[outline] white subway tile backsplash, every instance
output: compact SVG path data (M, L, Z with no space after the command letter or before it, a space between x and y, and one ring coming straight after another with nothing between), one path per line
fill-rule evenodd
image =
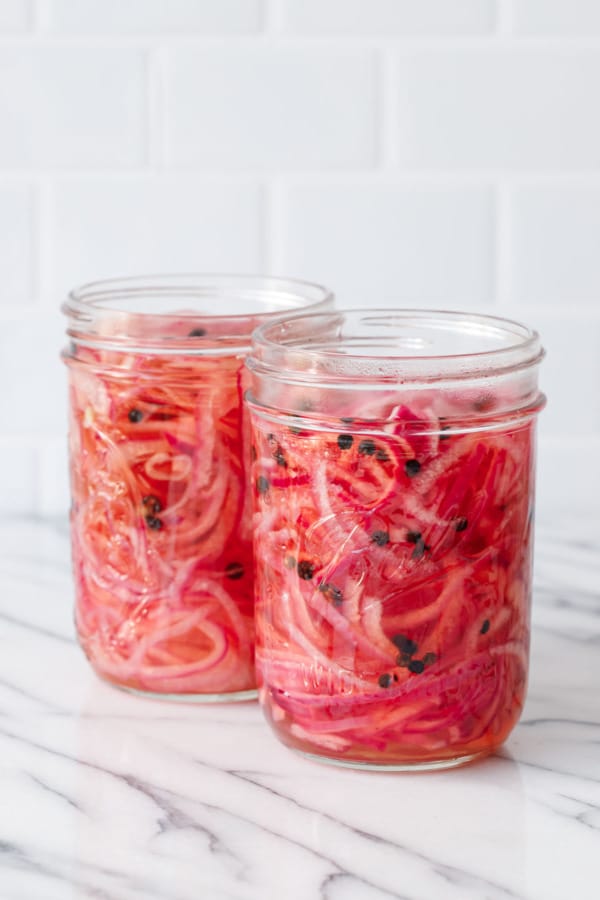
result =
M482 48L445 50L431 49L401 52L397 55L395 121L396 156L398 164L409 168L474 169L588 170L600 168L600 118L595 113L598 101L597 86L600 81L600 51L582 48L539 49L500 49L487 46Z
M63 335L65 325L56 307L54 315L42 315L22 321L10 319L3 321L0 330L0 383L3 387L0 393L0 438L12 435L43 438L47 436L64 434L66 418L66 380L59 354L65 342Z
M109 178L62 180L56 183L50 219L55 269L53 283L54 297L59 297L76 284L105 277L160 272L195 271L258 271L261 267L260 191L255 185L226 183L171 176L142 176L135 179Z
M144 59L141 52L126 49L41 46L10 48L3 45L0 49L0 119L2 126L0 145L0 167L91 167L129 166L144 161Z
M282 0L285 29L299 33L344 35L387 34L442 34L447 35L485 33L493 28L495 11L493 0L414 0L311 0Z
M600 5L597 0L514 0L513 14L516 31L525 34L551 34L560 36L579 35L584 36L600 33Z
M281 270L300 277L312 278L333 286L340 302L372 306L397 302L403 305L437 303L457 308L484 305L491 300L493 288L492 266L493 205L491 192L483 188L411 188L392 184L354 185L349 183L332 185L301 184L290 187L280 209L282 244Z
M562 305L566 312L573 302L597 306L600 302L600 187L582 186L572 187L543 185L526 187L515 191L512 202L512 218L513 295L515 299L523 304Z
M10 186L0 185L0 307L25 304L31 300L33 281L32 277L35 261L33 255L33 193L29 187L20 185Z
M334 287L340 304L439 306L486 310L526 320L540 331L548 352L541 375L550 402L540 418L540 503L598 494L600 480L580 475L596 469L600 440L600 121L596 112L600 67L600 4L594 0L139 0L0 0L0 382L0 502L17 511L60 512L68 503L66 452L66 375L58 359L65 324L57 309L69 287L97 278L172 270L268 271L322 281Z
M1 0L0 5L0 33L7 32L21 32L25 31L30 27L31 21L31 0Z
M581 440L566 440L562 438L551 438L541 437L538 443L536 502L538 521L543 521L548 516L559 511L569 511L576 514L579 509L590 504L597 504L600 493L600 440L597 436Z
M54 516L62 513L69 508L70 497L69 480L69 468L67 438L66 429L62 436L45 441L43 446L39 450L39 486L38 509L39 513L44 516Z
M224 33L253 32L259 28L261 20L261 0L49 0L49 23L51 29L71 33L122 33L137 34L153 33L164 34L169 32Z
M540 333L547 355L541 367L540 382L549 402L540 417L540 434L545 438L560 436L567 436L575 442L580 438L600 434L600 405L598 398L600 383L600 318L592 315L586 316L573 310L563 317L546 315L536 312L534 316L513 316L517 318L525 318Z
M0 515L9 514L17 515L30 513L36 507L38 491L38 476L37 457L35 449L31 444L4 443L0 437Z
M367 167L374 163L375 144L376 86L374 58L370 51L285 47L242 47L235 49L178 49L169 53L165 65L167 163L177 166L199 166L209 168L284 170L300 168Z
M539 523L557 511L568 511L573 513L591 503L597 504L600 493L600 438L592 437L577 441L568 441L563 438L551 438L541 437L538 443L536 498L537 516Z

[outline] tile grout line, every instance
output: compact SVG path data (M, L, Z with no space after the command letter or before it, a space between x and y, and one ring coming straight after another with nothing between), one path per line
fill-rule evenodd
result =
M600 51L600 34L520 34L512 31L511 18L498 17L495 30L482 34L455 34L451 35L423 34L391 35L387 34L339 35L298 33L283 31L277 5L274 12L266 14L262 31L251 31L239 33L166 32L159 34L147 33L129 34L122 32L107 33L50 31L46 8L42 5L41 12L34 12L32 19L33 30L26 32L0 32L0 47L42 47L62 49L177 49L181 47L197 47L204 50L240 50L254 47L257 53L269 48L280 48L304 50L309 54L316 50L331 55L380 49L410 53L415 52L468 52L487 53L491 50L518 50L533 53L555 51L577 55L583 49Z
M513 265L512 252L511 189L507 181L503 179L497 183L494 189L495 199L494 258L494 297L496 306L500 308L508 305L513 302L512 289L512 269Z
M31 200L30 208L29 225L31 253L31 271L29 275L29 298L31 303L35 308L39 305L42 289L41 284L43 243L42 236L42 219L41 208L42 200L41 196L42 188L40 183L32 182L29 188Z
M54 273L53 269L52 224L52 211L54 207L54 181L45 177L40 177L37 182L37 225L38 229L37 236L38 247L37 264L37 299L40 308L45 308L49 311L53 310L61 303L63 298L53 298Z
M512 186L521 187L600 188L600 168L585 170L549 170L541 172L525 168L504 169L496 168L411 168L394 164L388 168L374 169L368 166L354 169L329 169L307 168L273 169L273 175L297 183L323 184L328 183L367 185L371 183L375 186L389 184L405 187L449 187L484 186L492 181L509 180ZM100 169L96 168L74 167L70 169L37 167L21 168L0 167L0 188L20 181L30 183L36 179L59 179L67 181L112 179L137 180L147 177L150 172L146 164L128 167ZM247 184L265 176L264 169L228 168L204 168L200 166L167 166L163 164L161 170L166 176L183 180L190 177L208 183Z
M32 33L38 35L45 33L50 23L50 12L46 0L31 0L30 7L30 21Z
M33 486L35 502L34 503L34 513L38 515L42 512L44 505L45 486L46 476L45 466L48 454L47 447L51 446L49 442L40 442L35 443L34 450L34 454L35 462L34 467Z
M149 48L145 54L145 159L147 168L142 170L142 174L161 171L165 165L166 136L165 127L164 61L161 48Z
M264 182L262 192L261 217L261 232L262 238L261 257L264 273L268 275L282 275L282 218L280 214L282 199L281 195L282 185L278 177L271 177Z
M394 60L390 52L385 49L381 49L378 55L378 69L377 120L377 148L379 152L379 168L382 173L389 173L394 172L394 164L397 157L396 138L394 127L394 111L395 86L394 82L395 66Z
M271 212L270 207L270 187L268 179L261 182L259 188L259 256L261 273L267 275L271 273L270 256L270 239L269 241Z
M281 33L283 28L283 12L279 0L262 0L261 5L261 21L263 34L268 35L277 35Z
M496 0L496 13L495 32L498 37L504 37L514 35L514 10L512 4L513 0Z

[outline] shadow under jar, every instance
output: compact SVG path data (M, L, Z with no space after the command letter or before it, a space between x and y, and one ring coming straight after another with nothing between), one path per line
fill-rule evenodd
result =
M71 534L76 593L76 623L79 640L93 668L101 677L124 689L176 699L200 702L246 699L255 695L251 499L246 475L250 465L249 429L242 401L246 376L243 365L253 329L263 321L305 308L328 309L332 301L328 290L306 283L260 277L191 275L123 279L90 284L72 293L65 304L70 342L63 355L69 371L70 408Z
M286 746L321 760L359 768L432 769L456 766L497 749L516 724L524 704L528 665L532 557L536 418L545 401L536 384L543 353L536 333L517 323L492 317L451 312L385 310L336 312L295 317L258 328L247 364L252 375L248 397L254 445L257 666L260 700L270 724Z

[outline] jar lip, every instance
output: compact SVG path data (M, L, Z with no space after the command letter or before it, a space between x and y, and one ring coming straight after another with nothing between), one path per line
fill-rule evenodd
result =
M358 379L376 382L403 381L434 381L496 374L538 364L545 354L535 330L515 320L488 314L453 310L394 308L368 309L364 308L298 314L262 324L254 331L252 354L248 363L251 369L284 378L286 373L303 381L325 380L342 384ZM458 351L420 352L435 343L439 336L459 337L464 346ZM361 326L361 334L353 336L344 332L344 325ZM378 334L368 333L371 325L384 330Z
M68 333L74 339L89 346L107 346L122 347L127 343L129 351L210 354L220 347L243 345L249 350L251 333L257 325L288 315L331 308L334 294L322 285L297 279L270 276L220 273L174 273L113 278L87 283L71 290L61 308L69 320ZM191 348L189 337L199 338L206 331L202 326L194 336L188 329L205 324L210 325L207 341L199 341ZM180 324L174 335L168 326L176 320Z
M292 296L316 303L333 298L332 292L323 285L302 279L254 274L202 273L190 272L128 276L92 281L76 287L69 292L64 308L67 313L80 309L85 312L92 306L96 309L123 312L129 312L113 304L106 304L99 301L123 297L141 296L156 297L173 292L179 292L189 295L200 291L227 290L238 292L245 289ZM169 316L172 312L136 311L137 315L154 316L158 315ZM219 314L227 318L247 318L248 312L236 314ZM187 315L194 316L197 312L190 311ZM272 318L273 313L266 313Z

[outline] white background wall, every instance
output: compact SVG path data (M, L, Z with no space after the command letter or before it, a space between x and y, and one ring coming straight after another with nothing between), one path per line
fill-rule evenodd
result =
M320 280L337 289L341 303L425 305L488 310L520 318L539 328L549 352L543 379L551 403L541 419L540 502L548 508L600 495L600 4L593 0L211 0L0 0L0 511L54 513L66 508L65 378L57 357L64 325L56 309L69 286L100 277L164 270L260 271Z

